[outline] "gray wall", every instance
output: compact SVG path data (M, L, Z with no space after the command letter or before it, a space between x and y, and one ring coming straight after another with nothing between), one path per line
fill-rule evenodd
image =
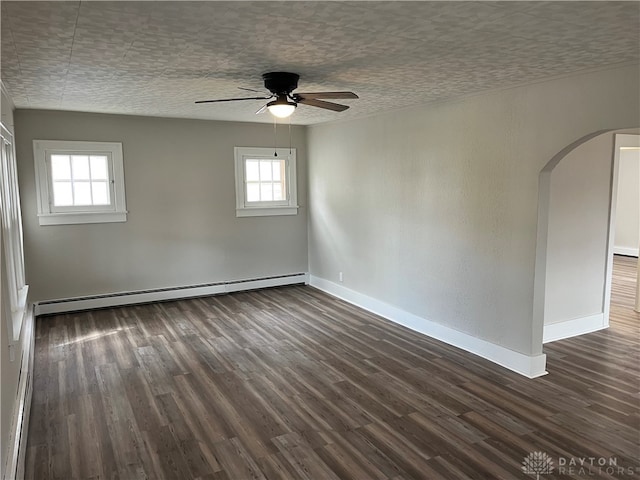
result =
M637 253L640 242L640 150L621 150L619 164L619 174L617 196L616 218L614 246L618 248L627 250L633 250Z
M593 130L639 126L638 67L632 66L559 79L438 104L407 109L359 120L309 127L309 261L311 274L338 283L338 272L344 272L344 286L428 319L524 354L540 354L542 347L542 325L533 325L533 301L539 172L559 150Z
M24 223L26 274L35 301L123 291L190 285L307 271L306 144L304 127L293 127L293 145L297 150L299 215L292 216L235 218L234 146L272 146L274 141L272 128L264 124L201 121L49 111L17 110L15 116L19 173ZM38 225L32 143L34 139L57 140L110 141L123 142L126 197L129 214L127 223L44 226ZM287 126L280 129L279 146L288 145Z
M545 324L549 324L591 316L603 312L603 308L609 222L609 207L611 200L611 186L615 131L597 136L580 145L565 156L551 172L550 187L544 320ZM623 130L616 133L637 133L637 130ZM638 202L640 197L636 197L636 212Z

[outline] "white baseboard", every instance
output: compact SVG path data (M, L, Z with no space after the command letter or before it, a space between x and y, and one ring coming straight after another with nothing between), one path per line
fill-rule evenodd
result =
M150 290L143 291L125 292L76 298L52 300L35 303L35 315L61 313L102 308L180 299L213 295L271 287L308 283L308 273L296 273L292 274L255 279L223 282L211 284Z
M640 249L638 248L622 247L618 246L614 246L613 249L613 253L619 255L638 257L639 255Z
M26 454L27 436L31 405L33 383L35 324L33 309L29 308L24 320L21 363L17 394L11 421L11 429L7 450L7 458L4 471L3 480L22 480L24 476Z
M546 374L546 354L526 355L475 337L410 313L392 305L380 301L330 281L311 275L309 284L332 295L401 325L486 359L529 378L535 378Z
M591 316L583 317L561 322L544 325L543 334L543 343L547 343L597 331L608 327L604 320L604 314L600 313Z

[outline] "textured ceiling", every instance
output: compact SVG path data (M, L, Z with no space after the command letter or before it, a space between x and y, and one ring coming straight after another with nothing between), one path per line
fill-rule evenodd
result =
M341 114L301 105L291 119L293 123L308 124L371 114L380 111L537 81L549 77L626 62L640 61L640 2L194 2L25 2L1 1L1 78L17 107L244 121L271 121L269 114L254 115L264 102L257 101L195 105L194 100L255 95L237 86L262 90L261 74L270 71L289 71L301 74L299 91L352 90L362 98L342 102L352 107Z

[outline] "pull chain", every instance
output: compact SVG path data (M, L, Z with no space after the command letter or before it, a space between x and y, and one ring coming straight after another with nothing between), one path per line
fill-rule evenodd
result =
M291 117L288 117L289 121L288 123L290 124L288 125L289 131L289 150L290 156L292 152L291 127Z
M278 156L277 151L277 129L276 131L277 123L276 118L277 117L273 116L274 124L274 156L276 157Z

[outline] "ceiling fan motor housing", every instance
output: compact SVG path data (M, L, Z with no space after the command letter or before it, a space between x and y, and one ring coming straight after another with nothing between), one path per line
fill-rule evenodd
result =
M298 87L299 74L284 72L270 72L262 75L264 82L265 88L276 95L285 95L289 94Z

